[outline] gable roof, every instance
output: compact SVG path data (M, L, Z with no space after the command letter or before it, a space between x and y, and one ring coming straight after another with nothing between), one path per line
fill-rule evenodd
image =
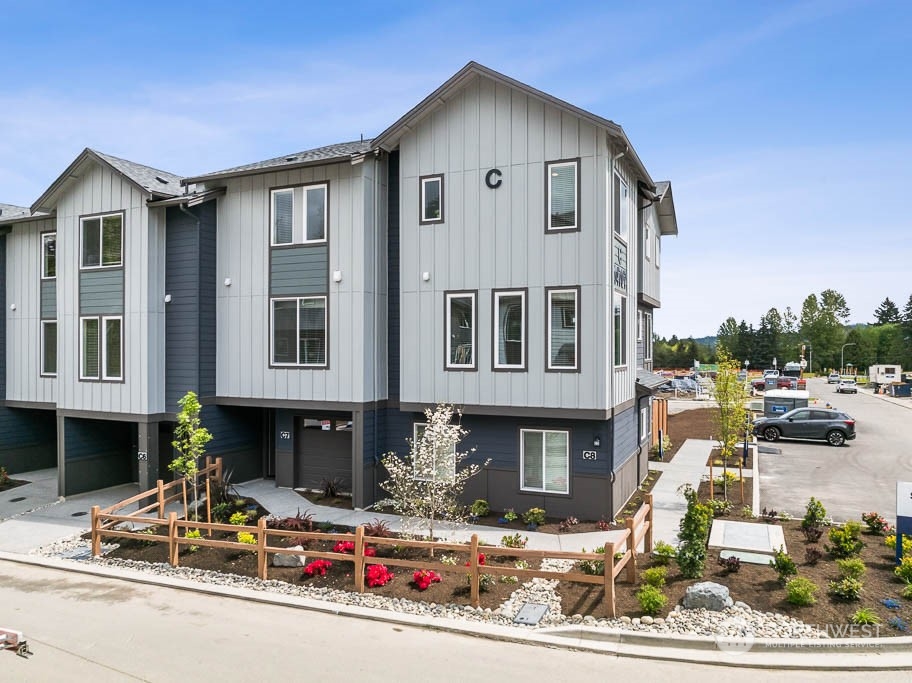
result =
M654 183L620 125L525 84L471 60L459 71L374 139L374 146L389 151L395 148L404 131L408 130L446 101L448 97L460 89L473 78L481 76L491 79L496 82L521 91L529 96L551 105L607 130L609 134L625 147L627 156L632 162L638 174L653 187Z
M372 149L372 140L363 140L362 141L346 142L329 145L253 163L213 172L194 177L186 178L182 181L183 185L218 179L224 179L256 174L274 170L289 170L308 166L345 161L349 161L354 157L365 154Z
M87 147L31 206L32 212L53 210L58 194L76 177L75 173L86 161L92 161L122 176L141 190L155 197L174 197L182 192L179 176L130 161L102 153Z
M29 209L25 207L21 207L4 203L0 203L0 221L11 218L15 218L29 215Z

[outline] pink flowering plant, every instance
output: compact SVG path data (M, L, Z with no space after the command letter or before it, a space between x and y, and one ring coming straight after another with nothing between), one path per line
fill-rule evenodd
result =
M890 533L892 529L891 525L887 522L883 516L876 512L868 512L861 515L862 521L867 525L869 532L878 535L884 535Z

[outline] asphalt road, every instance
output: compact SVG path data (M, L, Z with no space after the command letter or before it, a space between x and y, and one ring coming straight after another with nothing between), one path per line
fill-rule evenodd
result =
M836 449L822 442L804 442L781 440L774 444L760 443L781 448L781 454L761 454L759 458L761 498L761 506L787 512L795 516L802 516L808 499L813 496L822 501L828 512L835 520L859 519L863 512L876 511L895 524L895 481L912 481L912 407L903 407L880 399L862 390L857 394L835 394L835 385L828 385L825 379L813 379L808 381L808 391L824 405L827 401L835 408L847 413L856 420L857 438Z
M34 655L28 660L0 651L0 681L91 681L95 683L130 681L350 681L445 682L654 680L705 681L734 674L751 681L857 681L858 672L749 670L738 674L731 669L677 662L651 661L517 644L194 593L0 561L0 623L25 632ZM908 673L877 672L878 681L908 680Z

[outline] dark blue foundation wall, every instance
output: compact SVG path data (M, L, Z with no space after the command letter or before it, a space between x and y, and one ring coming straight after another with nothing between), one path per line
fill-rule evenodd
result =
M37 410L0 407L0 466L5 467L10 474L56 467L57 463L57 429L55 412L51 410Z
M64 418L64 466L65 486L62 495L66 496L131 482L137 480L137 464L136 457L137 427L136 423L72 418Z
M224 472L231 472L231 480L234 484L263 476L263 444L265 409L214 405L204 405L201 414L202 425L208 429L214 438L206 445L206 454L213 457L222 457Z

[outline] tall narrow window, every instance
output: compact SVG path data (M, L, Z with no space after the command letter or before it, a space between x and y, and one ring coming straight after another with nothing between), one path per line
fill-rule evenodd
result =
M494 322L494 369L525 369L525 338L526 332L525 291L511 291L509 292L493 292L494 304L493 308Z
M651 313L644 313L644 360L651 360L653 357L653 332L652 327L653 321Z
M41 366L41 376L56 376L57 372L57 320L44 320L41 324L42 368Z
M569 431L551 431L524 429L520 431L521 447L521 490L563 494L569 493Z
M98 379L100 375L99 318L83 318L81 328L81 369L80 376L84 379Z
M548 350L548 370L578 370L578 327L577 323L578 309L578 289L552 289L547 291L547 298L548 320L547 324L548 334L547 346Z
M420 224L427 224L442 223L444 220L444 182L442 174L420 177L420 201L421 213L419 219Z
M546 164L547 222L546 231L566 231L579 229L579 198L578 183L579 159L551 162Z
M628 238L629 224L629 192L627 183L618 175L614 174L614 197L613 202L614 230L615 234L626 242Z
M615 294L613 322L614 332L614 366L623 366L627 364L627 297L616 293Z
M643 312L638 310L637 313L637 341L643 341L643 336L644 316Z
M644 223L644 236L645 258L647 260L652 260L652 252L653 244L651 232L650 224L647 219Z
M445 368L453 370L476 370L476 360L474 351L476 344L476 323L475 306L476 296L475 292L445 293L446 309L446 361Z
M44 233L42 237L42 279L52 279L56 277L56 233Z
M451 481L455 478L456 452L456 444L450 441L437 443L421 444L428 428L426 423L414 423L413 430L413 441L416 457L413 463L413 473L414 479L424 481Z
M122 265L123 251L123 216L118 214L81 219L81 264L82 268L116 267Z
M327 206L327 187L323 185L311 187L305 187L306 211L306 222L304 242L322 242L326 240Z
M122 345L122 319L118 317L103 317L104 329L102 355L104 362L103 380L119 380L123 378L122 365L123 350Z
M294 191L290 189L272 190L272 237L274 245L293 244L293 237Z
M272 365L279 366L327 367L327 329L326 296L272 300Z

